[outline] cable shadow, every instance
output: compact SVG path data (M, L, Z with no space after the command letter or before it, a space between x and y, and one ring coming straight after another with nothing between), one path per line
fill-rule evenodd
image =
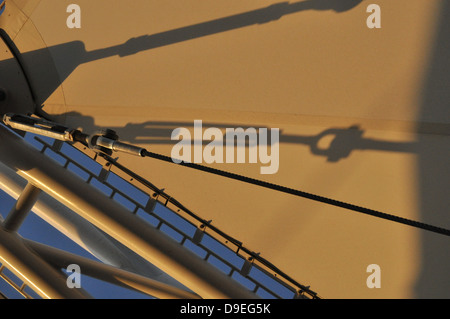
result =
M326 129L316 135L299 135L289 134L279 131L279 143L302 145L309 148L310 154L325 158L327 162L334 163L347 158L357 151L378 151L415 154L420 152L418 143L414 141L410 142L398 142L364 137L365 132L358 124L343 128L337 127ZM180 121L147 121L140 123L128 123L124 126L113 126L103 127L96 124L93 117L83 115L78 112L69 112L60 115L54 119L58 122L65 122L68 117L73 124L76 119L76 125L88 134L104 131L109 128L118 134L121 141L133 144L160 145L174 145L180 143L180 140L171 137L175 129L186 128L191 132L195 131L194 122ZM220 140L209 140L205 139L195 140L192 132L190 143L204 146L208 144L225 147L228 136L226 131L228 128L232 132L238 129L245 133L245 142L239 145L247 148L257 147L260 140L259 129L266 129L268 134L267 141L269 145L273 145L274 141L271 135L271 128L254 125L243 126L235 123L224 123L202 122L202 126L197 128L203 137L203 132L208 128L218 128L222 133ZM234 140L237 136L229 135Z
M363 0L307 0L293 3L282 2L271 5L267 7L238 14L193 25L175 29L150 35L145 35L130 39L125 43L97 50L87 51L83 42L79 41L74 41L45 48L21 54L21 60L24 70L29 76L37 107L42 109L42 105L48 98L67 78L79 65L114 56L125 57L144 51L220 33L250 26L272 22L280 19L284 16L308 10L316 10L321 11L332 10L338 13L347 11L359 5ZM5 60L0 62L0 71L13 61Z

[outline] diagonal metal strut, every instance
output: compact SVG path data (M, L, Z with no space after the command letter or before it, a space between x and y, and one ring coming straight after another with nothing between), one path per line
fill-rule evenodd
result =
M0 160L30 182L71 209L78 214L126 246L197 293L203 298L224 298L245 299L256 298L256 295L197 256L180 245L162 232L147 225L138 217L130 214L122 207L72 173L59 166L55 165L44 155L32 148L28 144L5 127L0 124Z

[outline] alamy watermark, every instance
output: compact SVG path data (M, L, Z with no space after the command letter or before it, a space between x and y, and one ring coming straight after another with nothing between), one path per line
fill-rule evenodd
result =
M367 266L366 271L367 273L371 273L367 278L366 283L367 287L371 289L374 288L381 288L381 268L379 265L375 264L371 264Z
M377 29L381 28L381 9L379 5L375 4L369 4L366 10L367 13L371 13L366 20L366 24L368 28L372 29L376 28Z
M66 280L67 287L70 288L81 288L81 270L79 265L75 264L69 264L71 265L67 266L66 271L71 274L69 274Z
M377 4L369 4L366 9L366 13L371 13L366 20L366 24L368 28L372 29L376 28L377 29L381 28L381 7ZM67 6L66 12L71 14L67 18L66 23L67 27L71 29L77 29L81 28L81 7L77 4L71 4ZM0 0L0 14L2 13L5 7L4 5L5 3L4 1Z
M221 129L214 127L210 127L204 130L202 120L195 120L193 136L187 128L181 127L174 129L171 135L171 140L180 140L172 147L171 156L173 162L178 163L184 162L195 163L247 163L261 163L260 174L274 174L278 172L279 166L279 128L270 128L270 137L268 128L226 128L224 135ZM203 147L203 141L209 141L209 143ZM246 155L248 148L248 159Z
M71 14L66 18L66 24L69 29L77 28L77 29L81 28L81 9L79 5L75 4L71 4L67 7L66 12Z

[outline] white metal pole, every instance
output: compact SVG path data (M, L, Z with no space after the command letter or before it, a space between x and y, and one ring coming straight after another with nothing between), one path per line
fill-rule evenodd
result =
M42 191L33 208L33 212L52 226L104 263L148 277L182 289L188 290L183 285L117 241L94 226L67 207L44 192ZM11 169L0 162L0 188L13 198L18 200L28 182Z
M67 286L67 279L65 275L50 265L25 245L21 237L15 232L7 231L0 225L0 259L3 265L20 278L37 293L43 298L48 299L83 299L91 297L81 289L72 289Z
M6 230L11 231L17 231L36 202L41 192L41 190L29 182L25 187L23 191L17 200L16 204L14 206L8 214L4 222L3 226Z
M161 299L199 299L198 295L163 283L140 275L136 274L108 265L61 250L37 242L26 240L27 245L36 252L44 259L51 264L58 267L66 267L71 264L77 264L80 268L81 274L89 276L127 288L131 288Z

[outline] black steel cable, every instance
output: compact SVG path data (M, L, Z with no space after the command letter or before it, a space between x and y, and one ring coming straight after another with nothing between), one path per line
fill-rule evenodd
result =
M232 179L278 191L289 194L305 198L334 206L339 207L395 222L410 226L429 231L448 236L450 236L450 230L424 223L385 213L371 209L336 200L298 190L286 187L244 176L193 163L187 162L183 162L177 163L173 161L171 157L151 152L145 150L141 156L152 158L187 167Z
M310 295L314 299L321 299L321 297L307 286L302 285L286 274L273 264L256 253L243 246L243 243L225 233L212 224L198 216L174 198L164 192L151 183L119 163L107 154L102 154L102 156L109 162L150 189L154 191L156 195L161 196L169 202L185 212L198 221L228 241L234 244L239 250L243 251L256 260L273 271L277 273L286 280L295 285L299 290L298 292L302 294L305 293Z

